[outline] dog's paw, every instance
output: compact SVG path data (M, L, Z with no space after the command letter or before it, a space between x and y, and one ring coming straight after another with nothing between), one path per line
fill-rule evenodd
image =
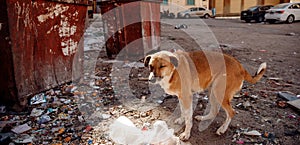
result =
M184 133L181 133L179 137L180 139L180 140L184 141L189 139L190 137L190 133L182 132Z
M220 135L226 132L227 128L226 129L223 125L217 130L216 134L219 135Z
M183 124L184 120L184 118L182 117L178 118L175 120L176 125L177 124Z
M203 116L198 115L194 117L197 121L202 121L204 116Z

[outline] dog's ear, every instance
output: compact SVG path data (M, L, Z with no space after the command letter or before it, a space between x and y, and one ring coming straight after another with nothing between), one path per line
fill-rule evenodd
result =
M178 67L178 59L176 57L170 56L170 62L176 67Z
M150 58L151 60L151 55L149 55L145 57L144 62L144 66L147 67L149 66Z

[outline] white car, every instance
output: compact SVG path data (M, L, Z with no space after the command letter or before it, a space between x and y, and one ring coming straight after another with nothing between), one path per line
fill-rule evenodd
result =
M266 11L265 18L266 21L270 23L274 23L277 21L284 21L288 23L292 23L297 20L300 20L300 3L284 3L276 5L270 9Z
M211 15L212 17L212 11L202 7L195 7L191 8L187 9L189 10L182 11L178 13L177 14L177 18L184 18L199 17L206 18L206 19L210 17Z

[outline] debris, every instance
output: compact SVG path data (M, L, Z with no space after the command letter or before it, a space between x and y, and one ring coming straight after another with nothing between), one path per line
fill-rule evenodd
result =
M6 106L0 106L0 113L6 113Z
M287 118L294 119L297 117L295 115L291 114L287 116L289 117Z
M161 104L165 101L161 100L157 100L158 105L159 104Z
M253 131L244 132L243 134L251 136L261 136L262 134L255 130L251 130Z
M262 134L262 137L267 138L270 140L274 140L275 139L275 135L273 133L265 132L266 133Z
M88 145L91 145L93 142L93 140L89 139L88 141Z
M58 113L58 118L62 120L66 120L70 118L68 114L64 113L60 113L59 115Z
M32 129L30 126L29 127L27 123L14 127L11 131L12 131L17 134L20 134L30 130L31 129Z
M246 108L250 107L251 105L249 101L247 101L243 103L243 107Z
M107 119L111 117L111 115L107 114L102 114L102 118L105 119Z
M31 112L30 116L35 117L37 117L43 114L44 110L34 108Z
M285 35L290 36L295 36L297 34L293 32L292 32Z
M35 95L32 99L31 97L30 104L33 105L34 105L47 102L46 99L46 97L44 93L42 93Z
M46 115L42 115L39 119L38 117L38 124L43 124L47 122L51 121L51 120L50 116L49 116L45 114Z
M9 133L0 133L0 144L5 144L9 142L10 141L10 137L14 135L13 134L12 132L7 132Z
M84 131L84 132L88 132L92 130L93 129L89 124L88 127L87 125Z
M21 136L13 139L14 142L20 144L25 144L32 143L34 138L34 137L31 136L27 134L22 134Z
M187 25L185 24L178 24L180 25L176 25L175 28L176 29L187 29Z
M268 50L261 49L263 50L259 50L259 52L266 52Z
M277 106L279 106L281 108L285 108L287 106L287 102L285 101L277 101Z
M278 92L278 96L289 101L293 101L298 99L297 96L292 94L288 92Z
M279 81L284 80L282 78L272 77L267 78L270 80Z
M300 99L296 99L298 100L288 101L287 103L292 106L298 109L299 111L300 109ZM297 96L297 98L298 98L298 97Z
M236 143L239 144L243 144L246 143L242 140L237 140Z

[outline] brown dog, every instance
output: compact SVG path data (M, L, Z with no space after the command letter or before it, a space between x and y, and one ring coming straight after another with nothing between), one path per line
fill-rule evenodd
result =
M198 51L188 52L178 51L174 53L166 51L161 51L154 54L146 56L144 60L145 67L149 67L150 71L149 80L160 85L166 93L177 96L179 100L181 111L181 117L175 120L175 123L182 124L185 120L185 131L180 135L180 139L185 140L189 139L192 126L192 117L193 113L192 108L192 92L200 92L206 89L210 88L210 94L209 98L211 106L210 112L204 116L195 116L195 119L200 120L204 120L213 119L217 114L219 110L218 106L221 105L227 115L227 117L223 125L215 132L220 135L226 131L235 113L230 104L230 102L235 94L241 89L244 80L245 80L251 83L255 83L262 77L266 70L266 63L262 63L254 76L251 76L242 66L237 60L232 57L225 54L209 51Z

